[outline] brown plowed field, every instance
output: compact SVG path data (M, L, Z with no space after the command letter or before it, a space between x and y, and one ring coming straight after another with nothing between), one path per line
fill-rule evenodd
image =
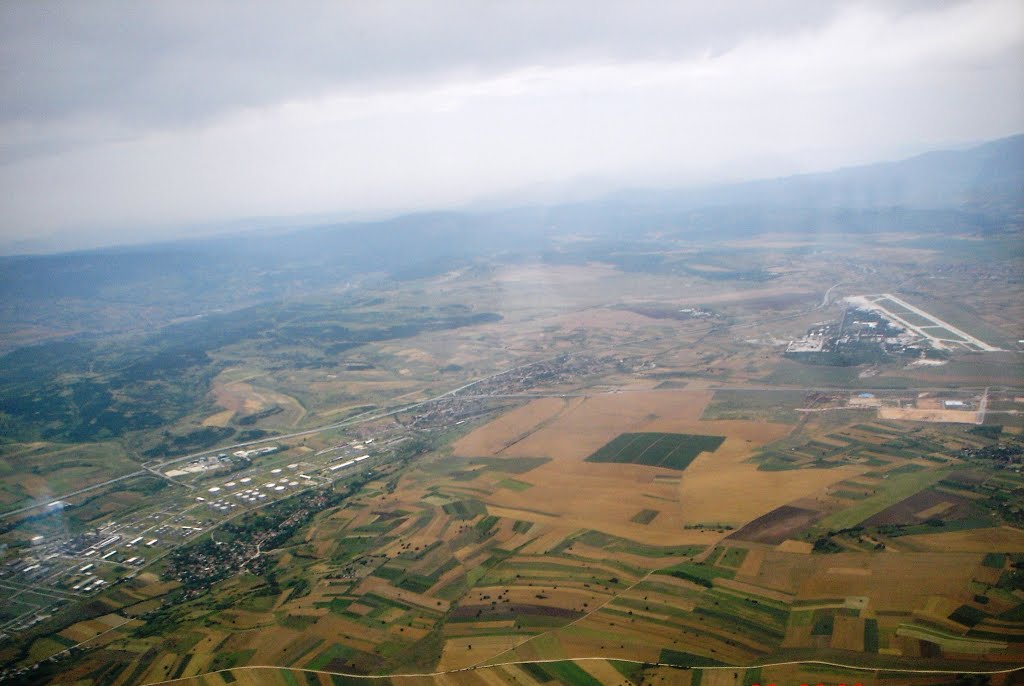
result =
M901 524L906 525L919 524L930 516L941 515L944 520L964 519L972 512L971 503L968 499L952 494L929 489L918 493L882 511L864 521L864 526L876 526Z
M976 552L980 553L993 552L1024 552L1024 531L1006 526L983 529L978 529L930 534L925 534L906 536L899 539L900 543L908 543L917 549L926 550Z
M799 531L807 527L821 517L823 513L813 510L785 505L759 517L728 537L732 539L772 544L778 544L792 537Z
M714 532L720 523L738 527L795 500L822 494L829 485L860 474L864 468L855 466L830 469L810 469L782 472L759 471L748 459L760 446L787 435L791 426L761 421L699 419L713 392L704 390L607 392L570 400L552 398L533 401L473 431L454 445L455 456L550 457L551 461L516 478L533 485L522 492L504 488L484 498L493 513L514 513L517 518L569 529L592 528L637 541L657 545L710 542L723 536ZM724 443L713 452L701 454L683 471L678 483L656 479L669 470L645 465L586 463L585 458L617 436L627 432L658 432L726 436ZM656 508L661 514L647 526L631 521L638 511ZM787 527L769 540L780 541L789 536Z

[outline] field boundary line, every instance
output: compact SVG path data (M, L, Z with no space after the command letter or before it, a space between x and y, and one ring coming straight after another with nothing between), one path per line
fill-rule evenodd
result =
M487 666L487 661L492 660L516 650L523 645L537 638L543 637L568 628L594 615L620 597L632 590L658 572L673 566L669 566L651 570L629 586L616 593L612 594L606 601L579 617L564 625L530 636L522 641L490 657L476 663L471 667ZM690 559L694 558L691 554Z
M128 618L121 623L111 627L77 643L75 645L69 646L63 650L50 656L45 659L51 659L63 654L67 653L88 643L129 623L136 620Z

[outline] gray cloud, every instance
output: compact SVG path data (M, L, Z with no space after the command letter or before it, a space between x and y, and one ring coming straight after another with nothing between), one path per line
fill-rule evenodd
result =
M455 204L524 187L595 177L608 185L686 183L808 170L896 156L935 145L988 138L1018 131L1024 118L1024 6L1015 0L948 2L733 2L301 3L54 3L0 3L0 185L8 199L0 213L7 238L79 232L81 241L122 240L130 229L154 233L174 226L266 214L393 211Z
M379 2L361 3L201 2L137 3L115 2L25 2L0 4L3 112L5 118L58 118L76 114L102 113L132 121L161 122L209 116L231 107L271 104L283 99L311 97L337 87L374 89L383 83L393 86L449 76L477 76L529 64L561 65L598 60L669 59L730 50L742 37L813 29L835 15L834 3L784 1L713 3L644 2L604 3L587 0L567 2Z

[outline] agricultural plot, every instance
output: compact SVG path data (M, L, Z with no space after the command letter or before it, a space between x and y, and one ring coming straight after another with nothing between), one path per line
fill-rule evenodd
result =
M682 471L702 452L714 452L726 438L719 436L658 433L627 433L619 436L588 457L585 461L594 462L639 464L667 468Z
M718 390L700 418L707 420L758 420L791 424L796 423L800 417L794 408L803 406L806 394L801 391L760 391Z
M646 342L613 349L614 373L517 388L464 421L442 417L424 433L436 449L398 467L373 463L382 472L340 505L322 509L285 539L262 547L248 568L206 588L166 582L160 592L142 593L130 581L102 595L88 610L137 618L101 637L99 619L87 619L30 647L36 658L64 649L68 642L96 637L51 680L88 686L115 686L203 676L183 683L299 686L369 683L343 674L365 674L384 684L461 685L674 683L683 686L751 686L756 683L950 684L946 676L917 677L879 671L887 666L985 668L1024 663L1024 604L1021 600L1024 532L1006 522L1020 504L1020 476L970 463L962 453L991 445L1001 434L869 418L874 410L832 410L814 396L850 397L858 386L872 389L901 381L885 375L859 380L858 369L810 370L820 376L783 379L786 389L764 390L764 375L775 363L766 344L755 361L746 329L739 340L724 316L715 323L665 319L600 309L536 312L536 271L504 271L503 314L511 323L464 335L447 330L359 349L358 358L373 364L344 369L314 367L260 379L309 408L310 416L294 420L280 397L242 397L246 380L230 378L238 407L208 423L272 428L376 406L382 411L397 394L419 399L469 382L483 369L515 367L530 356L611 347L656 331L677 348L661 356ZM777 297L817 289L781 272L777 296L756 289L706 293L730 317L752 317L750 297ZM102 522L147 495L136 490L76 507L83 520ZM615 283L615 297L652 288L653 278L633 275ZM593 297L595 280L582 279L587 268L564 268L581 279L562 295ZM410 411L386 420L411 437L422 419ZM798 661L821 657L874 669L863 673ZM208 540L215 552L238 533L217 531ZM309 452L329 448L332 441L310 436ZM377 678L463 668L440 676ZM832 393L791 388L842 385ZM903 312L916 326L931 326L913 312ZM32 457L44 471L53 454ZM10 489L0 505L26 496ZM174 589L181 600L166 604L162 596ZM700 347L678 345L707 335ZM10 446L29 457L31 445Z
M874 467L882 467L910 459L921 458L940 464L947 462L950 440L946 435L925 433L918 431L910 433L900 429L893 429L883 421L868 424L841 425L837 427L807 425L803 430L768 446L755 457L762 471L780 471L813 467L835 467L843 465L858 464Z
M786 505L778 508L752 521L734 533L729 536L733 539L772 544L777 544L794 537L799 532L807 528L821 517L822 513L815 510L790 506Z
M631 520L632 521L641 524L648 524L656 518L660 514L658 510L644 509L637 513Z
M941 522L946 531L952 526L960 530L967 528L984 528L993 524L991 517L970 499L953 493L931 488L919 492L891 506L864 521L865 526L894 526L904 528L924 525L931 520L933 529Z
M454 447L459 454L472 455L496 455L531 434L540 425L551 420L566 410L566 402L558 399L547 398L534 401L522 407L512 410L456 442Z
M140 674L189 676L216 667L274 664L338 672L457 669L491 660L619 657L686 666L760 664L792 651L835 650L851 664L874 656L911 661L920 656L922 642L935 643L935 656L971 655L995 662L1015 657L1018 601L1006 590L986 591L987 604L971 600L984 588L971 586L973 578L997 585L1016 558L981 553L1018 548L1010 537L990 538L980 529L979 553L935 556L915 551L943 548L923 541L930 516L951 516L943 537L993 480L931 460L946 448L939 428L909 434L885 422L857 425L814 421L791 442L810 464L795 472L758 471L743 440L694 432L682 436L712 439L716 459L698 461L669 481L654 479L636 454L656 446L668 432L640 432L642 443L613 438L614 455L626 453L631 464L597 464L576 459L505 456L423 459L403 472L374 481L342 508L324 513L306 533L272 554L276 594L258 577L248 576L217 587L208 600L228 608L199 622L186 621L188 640L166 641L144 658ZM901 555L810 554L823 516L831 523L852 510L860 520L877 515L871 529L904 526L906 535L895 538ZM583 662L579 668L502 667L512 676L618 683L600 668ZM573 498L577 481L619 507L593 508L587 517L551 513ZM869 448L888 458L880 463L814 468L816 453L834 458ZM730 534L720 518L748 507L754 522ZM957 433L959 445L986 446L992 438ZM839 491L856 492L862 497L840 503L825 495ZM627 469L636 494L625 498L620 489ZM748 423L725 421L700 424L752 430ZM680 512L718 530L709 531L680 517ZM685 545L699 539L714 547ZM712 671L700 678L717 683ZM620 470L607 478L598 470Z
M941 480L946 473L943 469L931 471L905 473L886 480L878 489L877 493L840 512L830 515L819 522L821 528L840 529L856 525Z
M138 469L138 465L127 456L123 446L115 442L77 445L38 442L34 443L6 443L0 446L0 513L63 493L102 482L112 477L130 473Z
M640 390L629 393L596 395L571 399L565 410L553 418L510 423L505 419L521 415L516 409L476 429L452 446L457 457L444 463L456 471L466 471L464 488L482 488L490 493L472 495L486 502L490 514L561 529L566 533L591 529L653 547L712 543L726 533L722 527L692 526L719 521L738 526L737 517L753 518L790 499L790 488L768 494L769 504L744 496L740 510L723 519L721 511L731 501L706 497L714 492L750 491L751 477L759 478L754 465L746 463L754 449L789 432L787 424L736 420L706 421L699 418L713 394L705 390L655 392ZM696 440L711 442L695 448L715 448L713 455L676 453L679 468L687 461L686 470L664 468L651 470L646 462L596 462L585 459L626 432L709 437ZM532 458L545 455L551 460L512 479L532 485L519 491L494 482L492 474L482 473L476 465ZM661 464L676 446L647 439L647 458L656 457ZM642 510L656 510L660 513L646 525L633 518ZM479 450L485 443L501 455L481 458ZM805 489L809 480L798 478L795 489ZM452 496L456 492L449 485L444 491ZM813 483L824 477L813 475Z

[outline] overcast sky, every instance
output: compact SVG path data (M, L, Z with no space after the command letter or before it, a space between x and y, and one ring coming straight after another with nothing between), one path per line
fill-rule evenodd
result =
M697 1L393 2L130 2L7 0L0 13L0 243L72 248L211 230L219 223L251 217L306 215L374 215L601 190L625 186L685 185L828 169L1009 135L1024 130L1024 1L1012 0L949 2Z

